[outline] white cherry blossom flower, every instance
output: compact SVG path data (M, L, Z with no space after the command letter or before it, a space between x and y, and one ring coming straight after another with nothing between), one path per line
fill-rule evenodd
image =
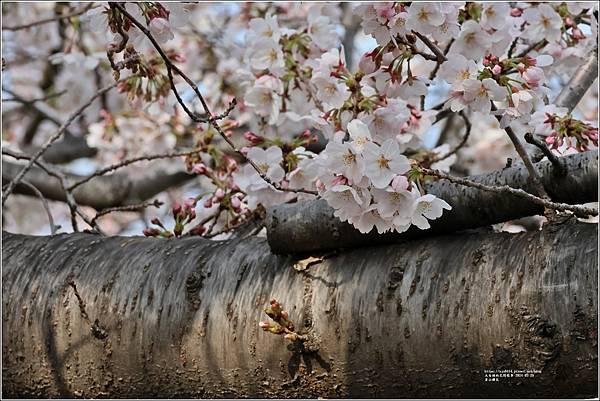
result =
M331 171L335 173L341 174L347 178L353 183L360 182L364 175L364 162L362 156L348 143L339 143L332 141L326 145L325 151L327 155L326 164Z
M463 83L464 91L464 98L473 111L479 111L485 114L490 114L491 106L490 100L496 100L498 101L506 99L507 94L504 89L497 84L496 81L490 78L486 78L481 81L474 79L468 79Z
M358 219L354 221L354 226L362 233L369 233L375 226L378 233L382 234L390 230L391 226L391 222L386 219L382 218L378 210L377 205L371 205L366 209Z
M328 17L322 16L314 16L309 13L308 23L308 33L314 43L321 49L330 49L336 46L339 41L339 37L335 29L335 26Z
M253 108L258 115L268 118L269 124L274 124L278 119L281 106L281 99L280 95L281 91L281 81L269 75L264 75L256 80L253 86L246 94L244 100L247 105Z
M313 159L309 158L304 158L298 162L297 168L289 174L289 187L293 189L298 189L302 188L306 189L310 189L314 188L314 184L317 178L319 166Z
M363 198L356 189L348 185L340 184L342 185L336 185L332 187L323 194L323 198L327 201L329 205L335 209L334 215L344 221L346 221L353 217L362 215L363 207L368 201Z
M477 65L473 60L469 60L460 54L450 54L447 60L440 67L438 74L438 76L447 82L452 85L452 90L463 90L463 82L468 79L475 78L478 71Z
M432 220L436 219L442 216L443 212L443 209L450 210L452 209L450 205L443 200L438 198L431 194L427 194L416 198L415 204L411 219L411 224L415 225L422 230L430 228L430 225L427 219Z
M352 140L351 145L357 152L362 153L364 145L372 141L371 134L367 125L362 121L358 119L354 119L348 123L347 128L349 135Z
M510 17L511 8L509 4L505 2L491 2L483 4L480 23L483 28L487 30L492 29L500 30L507 24Z
M249 50L249 58L250 64L254 69L259 70L267 69L271 71L277 71L283 69L284 67L283 53L278 43L272 40L267 39L263 39L256 42Z
M388 219L392 218L395 216L402 216L409 221L412 214L414 201L415 199L409 191L401 189L395 191L392 187L385 189L373 189L371 192L376 203L379 212L382 217Z
M285 177L285 172L280 163L283 161L283 157L281 148L277 146L272 146L265 150L258 147L253 147L247 152L247 157L255 163L268 178L275 182L280 182Z
M452 46L451 50L452 52L461 54L467 58L475 60L479 60L482 59L491 43L490 35L482 28L480 24L472 20L469 20L463 23L461 31L458 38Z
M148 27L152 35L159 43L163 44L174 38L174 35L171 29L171 26L167 20L163 18L158 17L152 19L148 25Z
M399 133L401 129L408 120L410 116L410 112L405 101L393 98L388 100L388 104L375 110L373 113L364 117L364 121L368 124L375 140L382 142L387 139L392 138Z
M351 93L343 81L334 77L321 75L313 77L312 81L317 88L316 98L322 102L326 109L338 109L342 107L345 101L349 98Z
M549 4L541 3L536 6L528 8L523 12L523 17L528 25L524 32L524 37L534 41L545 39L551 42L559 42L561 37L562 19L558 13Z
M363 153L365 161L365 174L372 182L374 187L379 188L383 188L387 187L394 176L400 174L406 173L410 168L410 164L408 160L404 155L400 154L399 146L396 140L392 139L388 139L380 146L372 142L368 143L364 146Z
M277 43L282 35L277 21L277 17L272 15L264 18L254 18L249 21L249 29L246 34L246 44L252 45L255 41L263 39L271 40Z
M439 3L435 2L413 2L408 11L408 17L405 24L407 30L414 30L426 35L431 33L444 22L445 18L440 9Z

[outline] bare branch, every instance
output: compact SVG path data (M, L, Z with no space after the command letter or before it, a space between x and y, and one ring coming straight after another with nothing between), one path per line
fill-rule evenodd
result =
M206 101L198 88L198 85L174 64L172 62L148 29L125 10L125 9L120 3L109 2L110 6L116 8L134 24L150 41L165 63L167 70L167 74L170 82L171 88L178 102L191 119L196 122L202 122L202 120L186 106L183 100L177 90L174 82L173 71L175 71L190 87L194 91L204 110L209 122L225 142L239 155L249 164L250 164L263 180L277 190L281 191L298 193L299 192L317 195L316 191L297 189L283 188L278 184L274 182L250 159L239 150L232 141L223 131L210 110Z
M31 158L28 163L14 179L10 183L7 188L3 193L2 198L2 206L8 197L14 189L14 188L20 181L37 160L52 144L62 136L69 125L78 117L93 103L95 99L117 86L119 82L116 82L102 89L96 93L85 103L78 109L70 115L68 119L62 124L54 135L49 138L46 142Z
M452 176L437 170L430 169L419 167L419 170L426 175L433 176L449 181L453 183L486 191L501 194L511 194L528 200L543 207L559 211L570 211L580 217L597 216L599 211L593 208L554 202L536 196L521 189L513 188L507 185L495 186L486 185L466 178Z
M466 143L471 133L472 125L470 121L463 111L461 111L458 113L462 118L465 125L465 133L461 141L452 149L447 153L438 157L432 159L430 163L435 163L444 160L452 155L457 153Z
M539 148L542 152L550 161L552 163L558 174L562 175L566 175L566 170L561 162L560 158L551 151L546 145L546 144L537 138L531 133L527 132L525 135L525 141Z
M105 209L97 213L91 221L92 224L95 224L97 219L113 212L126 212L137 211L145 209L150 207L154 207L158 208L164 204L156 198L153 202L143 202L139 204L123 206L114 207Z
M56 226L51 212L49 206L48 202L41 192L32 184L26 180L22 180L22 184L23 184L30 188L40 199L48 217L50 230L51 230L51 235L55 235L57 230L61 226Z
M189 156L197 153L202 150L198 148L188 151L175 152L141 156L125 160L120 162L103 168L78 181L71 185L68 189L72 190L94 178L95 177L101 176L110 172L134 163L142 161L149 161L159 159L172 158L184 156Z
M87 5L82 9L68 14L56 16L40 20L25 24L12 26L2 26L2 30L11 31L17 31L53 22L78 16L83 14L89 10L97 7L92 2Z

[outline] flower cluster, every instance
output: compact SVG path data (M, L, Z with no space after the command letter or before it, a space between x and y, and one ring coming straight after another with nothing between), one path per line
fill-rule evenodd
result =
M196 217L195 207L198 199L190 198L184 202L183 206L176 201L171 210L175 223L172 230L167 229L160 219L156 218L152 219L151 223L159 228L152 227L143 230L143 235L150 237L158 236L166 238L182 236L184 230L186 226L191 224ZM201 235L203 231L202 225L197 225L188 231L188 235Z
M590 149L591 146L598 147L598 128L586 123L573 118L571 114L567 114L566 108L558 108L552 105L549 105L534 113L531 118L530 124L535 134L545 137L545 141L552 149L559 150L565 150L574 149L580 152Z
M200 214L214 217L203 222L204 235L243 224L259 209L318 194L335 209L335 215L365 233L374 230L403 232L413 225L426 230L451 205L424 191L419 165L448 171L457 156L447 143L430 146L425 136L431 126L450 111L466 116L498 117L501 126L548 136L547 143L556 149L570 146L580 151L597 145L597 129L567 114L547 112L552 91L548 76L562 69L572 56L582 57L596 33L594 7L576 3L387 2L358 4L353 11L360 16L363 32L373 37L376 44L359 58L357 70L350 67L339 37L339 7L324 3L297 6L248 4L241 7L244 41L228 60L215 63L228 37L204 48L206 64L214 64L215 73L202 71L202 85L213 105L224 105L234 95L239 101L233 117L220 124L232 141L243 144L241 152L250 164L223 151L212 127L195 130L194 139L201 152L187 159L188 170L202 177L206 192L199 196ZM123 53L123 61L110 63L141 77L128 79L120 86L131 98L152 101L165 96L169 87L160 61L139 53L141 32L112 8L93 14L107 17L105 22L116 35L112 49L115 54ZM178 12L171 4L143 3L126 6L129 13L144 23L161 44L173 40L176 15L187 16L187 11ZM426 107L434 92L440 103L435 107ZM169 52L171 60L184 61L179 53ZM122 32L130 37L124 45Z
M278 335L283 335L285 339L292 341L302 341L305 337L297 333L293 323L289 318L289 313L283 309L283 307L276 299L272 299L269 306L263 310L274 322L268 320L259 322L259 327L267 332Z

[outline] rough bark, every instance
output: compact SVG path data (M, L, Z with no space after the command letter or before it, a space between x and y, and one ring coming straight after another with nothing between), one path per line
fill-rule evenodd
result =
M90 206L98 210L111 207L137 204L167 189L184 183L194 178L194 176L184 171L169 173L159 170L150 170L142 177L133 180L127 173L121 172L110 175L97 177L75 189L73 194L77 203L81 205ZM32 184L48 199L60 201L65 201L65 194L58 179L49 175L38 167L32 167L23 178ZM3 184L10 182L24 166L2 160L2 180ZM15 188L15 193L32 195L31 189L24 185L20 185ZM66 174L70 182L75 182L85 177L74 174Z
M597 225L567 221L534 233L466 234L347 251L298 273L293 267L294 259L272 254L264 238L253 238L216 242L193 238L170 240L147 238L103 237L82 233L44 238L3 233L3 397L319 397L528 397L597 397ZM289 345L282 337L262 332L256 324L266 317L261 311L271 297L279 298L309 340L303 347ZM484 381L484 369L540 369L534 378L504 378L498 383ZM75 284L90 321L99 320L92 331L69 281Z
M452 206L452 211L445 211L442 217L430 222L432 228L423 230L413 227L403 234L391 233L380 235L374 230L368 234L362 234L348 223L342 222L333 215L333 209L323 200L318 200L279 205L268 210L267 219L267 234L272 251L276 253L293 253L314 252L372 244L391 243L407 239L480 227L543 213L543 208L521 198L502 193L487 192L441 180L424 185L426 192L442 198ZM562 177L556 174L550 162L545 160L535 165L544 187L551 198L557 201L572 204L598 201L598 154L596 150L567 156L560 159L564 164L568 173ZM507 185L533 193L526 168L521 165L516 167L503 169L489 174L468 177L472 180L489 185Z

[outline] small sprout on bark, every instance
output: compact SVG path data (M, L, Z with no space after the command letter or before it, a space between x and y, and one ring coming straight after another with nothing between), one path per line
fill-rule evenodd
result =
M259 327L267 332L278 335L284 335L284 338L293 342L304 341L308 338L303 335L298 334L295 330L293 322L289 318L288 312L283 310L283 306L275 299L272 299L269 306L263 310L274 322L264 321L259 322Z

